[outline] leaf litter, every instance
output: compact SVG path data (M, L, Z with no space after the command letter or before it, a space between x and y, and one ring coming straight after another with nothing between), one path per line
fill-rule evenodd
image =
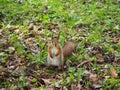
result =
M68 68L66 64L65 67L67 68L63 71L59 71L53 67L51 69L46 67L45 63L39 64L36 63L35 60L43 58L46 60L46 56L45 53L39 53L43 51L47 51L47 47L46 43L48 38L45 37L49 37L52 31L58 32L62 23L66 22L68 22L63 20L63 22L59 22L53 23L53 22L41 25L37 25L37 21L32 23L28 23L27 29L19 26L13 25L9 25L4 28L0 24L0 28L4 29L0 32L0 84L1 82L0 88L3 89L7 88L11 89L29 89L34 90L40 88L52 90L56 89L65 90L83 90L94 89L94 90L98 89L98 90L103 88L103 86L106 82L105 81L112 79L110 78L118 79L120 78L119 71L120 69L116 70L118 69L116 68L120 66L120 62L119 53L117 57L113 52L107 52L106 54L106 48L100 44L94 44L86 38L89 37L91 33L90 29L92 28L92 25L86 24L79 24L79 22L73 27L72 27L74 35L72 39L80 42L81 47L84 46L82 50L82 48L78 48L76 51L74 56L79 56L77 53L82 55L85 57L80 58L79 62L70 62ZM120 40L118 35L119 31L116 32L108 28L106 28L103 32L103 37L110 36L110 41L105 38L104 42L107 43L119 44ZM46 15L50 12L50 8L48 6L44 6L42 10L42 14ZM80 79L77 79L78 71L82 66L84 72L80 72L84 75L80 75ZM72 36L68 32L70 28L69 27L66 31L67 38L65 39L68 39ZM0 20L4 21L3 20L5 17L3 13L0 13ZM99 20L100 25L105 25L105 21ZM72 67L75 67L75 71L73 68L71 72L70 73L68 69ZM86 54L86 52L89 57L89 59L88 59L82 54ZM117 81L113 80L113 84L114 83L118 85ZM47 29L49 33L47 33L48 36L44 35L46 34L46 28ZM72 58L73 60L78 59L76 58ZM103 5L102 1L99 3ZM109 65L116 65L111 67ZM118 51L119 52L117 48L116 51ZM89 3L91 2L90 0ZM88 2L83 2L86 3ZM23 30L20 29L22 28ZM70 59L69 57L68 60Z

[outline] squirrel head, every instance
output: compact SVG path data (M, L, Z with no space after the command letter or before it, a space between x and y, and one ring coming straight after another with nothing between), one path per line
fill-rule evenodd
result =
M53 45L55 46L59 45L60 32L59 33L57 37L53 37L54 32L52 35L52 40L51 40Z
M59 39L55 37L53 38L52 39L52 44L56 47L59 43Z

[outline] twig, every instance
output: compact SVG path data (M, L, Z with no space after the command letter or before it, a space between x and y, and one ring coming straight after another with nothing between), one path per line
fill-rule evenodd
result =
M78 68L85 64L93 61L94 60L86 60L77 65L77 69Z

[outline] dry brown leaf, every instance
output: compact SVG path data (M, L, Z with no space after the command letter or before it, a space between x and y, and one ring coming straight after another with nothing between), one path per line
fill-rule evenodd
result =
M111 67L110 69L111 77L116 78L118 77L118 75L115 69L113 68L115 67Z
M82 85L80 84L81 83L77 84L77 90L81 90L82 89Z
M120 66L120 58L117 58L115 62L116 65L119 66Z
M112 39L113 44L114 43L118 43L119 39L120 38L114 37Z
M49 85L52 84L51 79L43 79L42 77L42 79L47 87Z
M56 90L52 87L48 87L47 89L42 89L45 90Z
M15 29L14 32L15 34L19 34L20 32L20 30L19 29Z
M102 54L96 54L97 61L102 62L104 61L104 58Z
M0 90L6 90L6 88L1 88Z
M65 86L61 89L59 90L68 90L66 86Z
M15 47L8 47L8 50L13 51L15 51Z
M71 90L77 90L77 89L76 85L71 84L73 85L71 85Z
M25 75L26 74L25 69L26 71L26 66L20 66L15 69L17 74L21 75Z
M31 23L30 24L28 27L29 30L32 30L34 25L35 24Z
M80 83L79 83L76 85L72 84L71 86L71 90L81 90L82 87Z
M3 39L0 39L0 48L1 48L7 45L7 40Z
M33 26L34 30L39 30L40 28L40 26L35 25Z
M89 78L90 78L92 82L91 86L94 90L102 88L101 87L99 79L99 76L96 74L91 74Z
M44 34L44 31L46 30L43 29L37 32L39 35Z
M94 83L98 81L98 77L97 74L92 74L91 73L90 78L92 81Z
M94 84L91 86L95 89L93 90L101 90L101 87L103 87L99 84Z

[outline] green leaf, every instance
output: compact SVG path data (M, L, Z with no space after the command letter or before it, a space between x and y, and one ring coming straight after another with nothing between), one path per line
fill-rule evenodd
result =
M79 68L77 74L78 82L82 80L83 70L82 68Z
M73 73L75 72L76 68L74 67L70 67L68 70L68 72Z
M71 73L67 74L69 75L72 81L74 81L75 78L73 74Z

